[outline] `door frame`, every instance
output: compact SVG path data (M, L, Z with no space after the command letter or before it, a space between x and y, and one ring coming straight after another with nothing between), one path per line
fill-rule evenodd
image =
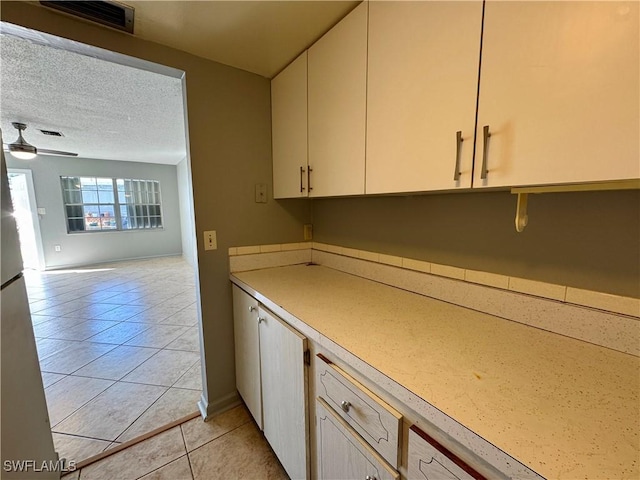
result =
M32 216L32 222L35 239L36 247L38 270L40 271L44 271L46 267L40 224L40 218L36 201L35 190L32 171L31 169L7 168L7 173L10 174L12 173L25 175L26 180L29 205Z

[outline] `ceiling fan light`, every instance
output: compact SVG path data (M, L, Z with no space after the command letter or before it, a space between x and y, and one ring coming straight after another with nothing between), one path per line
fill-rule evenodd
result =
M8 145L8 149L11 154L16 158L22 160L30 160L36 157L37 153L37 149L33 146L25 143L21 144L12 144Z

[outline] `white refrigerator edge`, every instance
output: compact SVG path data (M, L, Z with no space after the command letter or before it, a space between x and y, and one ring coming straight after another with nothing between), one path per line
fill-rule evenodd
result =
M55 452L29 308L18 235L9 188L4 151L0 150L1 162L1 223L0 240L1 250L0 343L0 427L1 433L0 454L2 462L0 466L0 479L58 479L61 473L50 468L57 466L58 456Z

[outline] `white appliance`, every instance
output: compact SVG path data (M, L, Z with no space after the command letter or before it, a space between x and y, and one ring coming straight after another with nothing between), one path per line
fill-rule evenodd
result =
M1 222L0 241L1 245L0 348L0 402L1 456L0 475L1 479L58 479L61 472L53 470L58 465L58 457L54 449L46 402L27 296L18 236L9 189L4 153L0 148L1 162Z

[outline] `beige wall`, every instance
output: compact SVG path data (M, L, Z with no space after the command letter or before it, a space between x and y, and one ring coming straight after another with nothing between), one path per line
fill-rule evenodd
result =
M203 332L207 379L205 392L213 409L223 406L225 401L235 398L235 385L233 363L233 330L227 250L229 246L303 241L303 224L310 221L310 206L306 201L273 202L270 191L268 204L254 204L254 183L271 183L270 84L265 78L136 38L130 35L71 18L28 3L2 1L1 20L180 69L186 72L187 101L196 225L198 247L202 248L202 230L217 230L219 250L204 253L200 250L198 259L203 316Z
M321 242L409 257L443 264L503 274L622 295L640 297L640 191L620 191L534 195L529 197L529 223L524 232L517 234L514 227L516 197L508 192L480 192L410 196L314 200L313 207L314 239Z

